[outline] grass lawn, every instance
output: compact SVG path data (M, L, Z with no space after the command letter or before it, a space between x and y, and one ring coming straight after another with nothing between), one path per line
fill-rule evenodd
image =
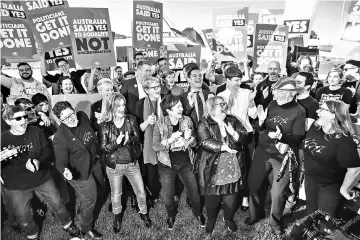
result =
M162 201L158 202L154 209L150 209L150 216L153 222L153 226L149 229L146 228L138 215L130 206L126 208L123 222L121 232L114 235L112 228L113 214L108 211L109 197L107 202L103 207L100 215L96 223L96 229L104 235L103 239L109 240L113 239L140 240L173 240L204 239L206 236L204 228L201 228L192 213L190 209L185 202L184 194L182 194L181 202L173 231L167 230L166 219L166 214L165 207ZM268 222L267 218L252 226L245 225L244 221L248 215L248 212L244 213L239 209L235 215L235 220L238 226L238 231L234 234L228 231L222 218L223 215L222 210L219 214L215 229L211 239L231 240L234 239L254 239L258 240L277 239L282 239L272 234ZM62 230L56 219L47 212L41 234L41 239L48 240L69 240L70 238L68 234ZM26 239L26 237L15 232L10 228L8 222L5 222L4 227L1 232L1 240L17 240ZM285 224L288 226L296 220L306 215L301 207L300 210L294 213L292 217L285 220ZM267 217L270 211L267 210Z

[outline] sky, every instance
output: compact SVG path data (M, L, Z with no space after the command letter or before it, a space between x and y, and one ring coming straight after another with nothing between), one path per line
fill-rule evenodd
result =
M169 20L169 24L180 31L188 27L192 27L197 30L212 28L212 14L214 8L239 8L247 6L252 10L256 12L260 9L279 9L286 8L290 16L295 18L304 15L308 15L311 10L309 7L316 0L288 0L287 6L285 6L286 0L276 1L266 1L262 0L244 1L240 0L226 1L219 0L215 1L191 0L157 0L163 3L164 11L164 16ZM120 34L131 36L131 29L133 2L132 0L69 0L70 7L81 7L108 8L110 16L112 30ZM343 0L332 0L330 1L318 1L315 12L314 24L312 29L317 32L321 40L327 40L324 44L331 43L332 39L338 36L340 28L341 16L343 5ZM164 22L164 31L170 31L166 25ZM348 1L345 5L346 10L348 7Z

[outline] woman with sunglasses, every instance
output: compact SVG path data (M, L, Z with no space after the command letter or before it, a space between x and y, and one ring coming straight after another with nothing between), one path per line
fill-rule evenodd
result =
M305 123L306 113L304 108L295 101L294 97L296 93L302 90L302 88L297 88L295 79L288 77L283 77L274 84L274 101L270 102L267 109L264 111L258 106L259 125L261 126L259 137L259 144L255 151L254 157L250 169L248 178L249 196L250 194L249 203L249 218L245 219L245 224L252 225L265 216L265 200L267 193L267 187L264 183L268 178L269 175L272 180L271 196L272 202L270 216L270 225L273 231L277 236L283 233L281 221L285 205L286 197L284 193L288 185L290 177L288 167L286 167L282 177L278 180L277 179L282 163L288 151L289 147L296 152L305 134Z
M161 94L162 96L166 95L170 93L173 95L177 95L177 96L182 94L186 91L183 88L175 85L175 78L176 76L174 71L170 70L166 70L166 71L162 73L161 78L162 83L161 88Z
M205 205L208 218L206 224L206 233L211 235L215 225L218 213L221 207L221 202L223 205L224 217L227 228L234 233L237 229L237 226L233 219L237 206L237 199L241 190L245 188L244 183L245 172L244 165L245 158L241 153L242 149L242 145L247 143L247 131L237 118L228 114L227 104L222 97L216 96L206 101L204 117L199 123L197 130L197 137L199 141L198 153L200 157L198 166L199 178L200 194L205 196Z
M359 179L360 175L360 161L356 143L353 138L355 133L350 118L347 106L343 102L334 100L324 101L317 112L318 119L310 128L303 143L304 154L305 176L306 210L309 214L319 209L333 216L336 216L336 211L343 197L350 200L354 197L351 191Z
M119 93L112 93L106 102L105 111L103 115L99 130L100 148L105 155L106 171L109 181L111 189L111 193L112 209L115 216L113 224L113 229L115 233L120 232L123 214L121 198L124 178L125 176L131 184L136 195L139 209L139 215L144 222L146 227L151 227L152 223L149 217L146 201L146 195L138 161L141 155L140 148L140 135L137 122L135 117L127 114L125 114L126 102L125 98Z
M144 78L143 84L143 88L147 96L143 98L136 102L136 114L140 121L140 129L143 136L144 143L143 152L143 160L145 165L146 173L147 180L145 181L151 193L150 205L153 207L156 202L159 198L161 187L158 171L157 164L158 162L156 154L152 146L153 142L153 133L154 127L156 120L163 116L160 105L161 101L161 94L160 96L161 87L159 79L150 76Z

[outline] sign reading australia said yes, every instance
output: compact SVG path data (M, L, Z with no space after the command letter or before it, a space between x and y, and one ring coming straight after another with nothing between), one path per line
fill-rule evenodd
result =
M68 10L70 18L70 22L72 38L72 43L73 53L77 69L82 69L96 67L108 67L116 65L114 48L113 43L108 9L98 8L69 8Z
M26 1L21 1L33 32L39 46L43 52L53 51L51 50L71 45L71 41L70 30L66 12L65 11L68 6L68 2L63 0L54 0L42 1L24 0Z
M268 64L272 61L279 61L281 69L285 69L287 55L288 39L288 26L265 24L256 24L255 33L253 66L254 71L259 72L267 72L267 68Z
M221 54L225 54L230 53L238 59L242 59L246 57L247 41L247 34L248 12L248 8L246 7L239 10L234 10L234 8L220 9L214 9L213 20L213 38L215 39L213 47L213 50Z
M0 45L1 53L2 57L9 57L13 58L20 57L30 58L36 53L36 49L34 37L29 24L26 17L24 10L19 1L6 1L0 3L1 18L0 39Z
M132 35L133 43L133 47L138 48L152 48L159 49L163 42L163 5L164 4L150 1L133 1L133 8L134 9L133 16L133 37Z

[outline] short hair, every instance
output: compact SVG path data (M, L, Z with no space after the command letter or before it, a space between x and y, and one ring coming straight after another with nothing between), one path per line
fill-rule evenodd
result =
M166 80L166 76L167 78L168 76L173 74L176 73L172 70L165 70L167 71L163 71L161 75L161 78L164 80Z
M36 106L41 103L44 102L48 103L49 101L45 95L41 93L36 93L36 94L32 96L31 100L34 105Z
M236 67L235 63L230 61L231 62L225 62L223 66L224 69L229 66L230 67Z
M343 72L341 68L336 67L334 68L333 68L329 71L326 78L327 81L331 72L336 72L338 73L341 80L342 80L344 76Z
M141 52L136 52L134 55L134 59L136 59L136 56L140 55L144 57L143 53Z
M29 63L25 62L20 62L19 64L18 62L17 68L21 67L22 66L29 66L31 69L31 65L30 67Z
M297 66L299 67L301 65L301 61L305 59L309 60L310 65L312 66L312 62L311 58L307 55L303 55L299 56L299 57L297 61Z
M241 70L236 67L232 66L231 66L225 70L225 75L226 79L227 79L231 80L233 77L237 77L241 79L243 76L242 72L241 71Z
M61 93L63 93L61 87L63 83L63 81L68 80L70 80L73 86L73 89L72 93L77 93L73 80L68 76L61 76L59 79L58 83L60 90Z
M195 70L200 70L199 66L195 63L191 62L192 63L189 63L185 65L184 64L183 71L184 75L186 78L190 78L191 72Z
M144 89L149 89L150 85L153 83L160 83L160 80L158 78L150 76L146 77L145 77L143 81L142 85Z
M133 71L128 71L125 73L124 74L125 79L128 75L135 75L135 72Z
M20 104L28 104L33 105L33 104L29 99L25 98L17 98L14 103L15 106L20 106Z
M216 107L216 100L220 99L224 101L225 101L223 97L219 96L213 96L215 97L208 98L205 104L204 112L203 117L206 118L213 115L215 107Z
M68 65L68 61L64 58L59 58L55 60L55 63L57 67L59 63L59 62L63 61L67 63Z
M253 79L255 75L260 75L264 78L265 78L265 74L261 72L253 72L252 76L252 80Z
M120 66L116 66L114 70L116 71L117 69L121 68L122 70L122 67Z
M55 115L59 120L60 118L61 112L64 110L68 108L74 111L75 111L71 104L67 101L61 101L57 102L54 106L52 110Z
M3 115L2 116L5 121L10 120L16 113L20 112L24 112L24 110L19 106L13 106L11 105L7 107L3 113Z
M114 120L114 109L116 109L122 99L124 102L125 107L126 105L126 100L124 96L122 94L118 93L112 93L112 95L111 93L106 101L105 99L105 110L100 120L102 122L110 122Z
M143 66L143 65L147 65L151 66L151 63L147 60L143 60L139 61L139 62L137 66L139 68Z
M108 78L103 78L99 80L97 84L97 88L98 90L102 88L101 87L105 84L110 84L113 88L113 84L114 85L112 80Z
M169 109L169 110L173 107L179 102L180 102L180 98L181 97L177 96L171 94L167 94L162 100L160 104L161 109L164 116L167 116L168 114L166 110Z
M167 60L167 58L163 57L162 57L157 60L157 64L160 64L158 63L164 60L168 61Z
M312 73L308 72L300 72L297 74L306 78L305 82L305 86L309 86L307 85L311 86L313 85L315 80L314 81L314 77Z

